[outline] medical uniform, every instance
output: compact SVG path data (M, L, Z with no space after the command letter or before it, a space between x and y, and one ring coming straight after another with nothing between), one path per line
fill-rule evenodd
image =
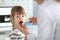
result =
M60 40L60 3L56 2L52 3L50 6L46 7L43 11L42 9L43 12L42 13L38 12L38 17L37 15L38 19L38 24L39 28L38 33L39 31L37 40ZM40 9L39 8L39 10L40 10Z

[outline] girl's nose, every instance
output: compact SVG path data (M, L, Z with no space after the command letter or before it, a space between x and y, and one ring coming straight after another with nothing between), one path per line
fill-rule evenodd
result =
M19 20L22 20L22 18L19 18Z

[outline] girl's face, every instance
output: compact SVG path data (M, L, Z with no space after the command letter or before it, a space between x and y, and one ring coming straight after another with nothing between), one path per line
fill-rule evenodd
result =
M21 15L15 14L14 19L14 26L19 26L24 25L26 17L25 18L25 14L19 14Z

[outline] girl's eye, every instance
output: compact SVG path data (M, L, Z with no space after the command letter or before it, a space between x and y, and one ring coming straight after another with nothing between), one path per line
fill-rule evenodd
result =
M23 15L22 17L24 17Z
M19 16L16 17L19 18Z

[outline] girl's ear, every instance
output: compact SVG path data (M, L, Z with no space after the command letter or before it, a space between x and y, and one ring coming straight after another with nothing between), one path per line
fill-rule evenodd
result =
M10 22L13 23L13 18L14 17L10 16Z

